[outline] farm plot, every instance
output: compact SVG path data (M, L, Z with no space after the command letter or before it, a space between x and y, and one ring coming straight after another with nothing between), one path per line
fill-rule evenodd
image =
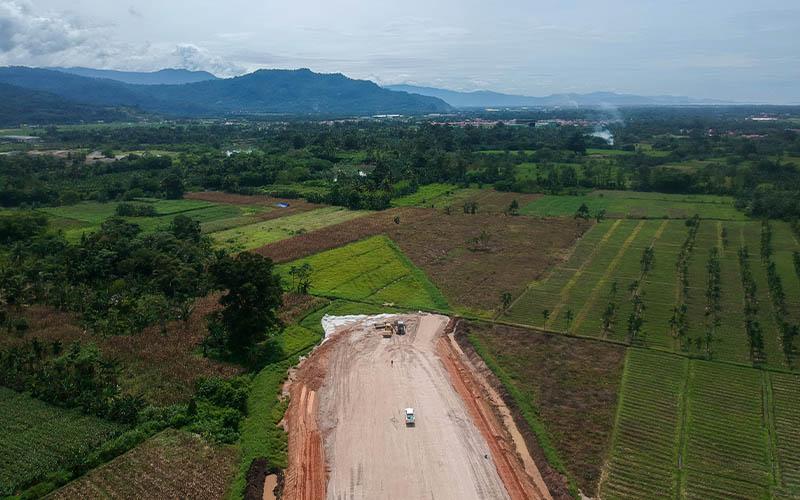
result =
M201 223L201 227L207 232L209 228L204 226L215 221L234 220L242 224L252 222L251 217L266 210L260 207L242 207L230 205L220 205L194 200L147 200L134 203L153 206L156 215L143 217L123 217L126 221L136 224L146 233L166 229L176 216L185 215ZM51 223L54 227L64 229L65 237L70 241L78 241L82 234L98 230L102 222L116 215L116 208L120 203L82 203L76 205L38 209L51 217Z
M361 211L352 211L336 207L327 207L311 211L294 214L279 218L220 231L211 234L212 238L218 246L240 251L253 249L311 231L360 217L368 213Z
M786 358L784 354L781 342L781 334L776 320L770 293L766 268L765 264L759 256L759 250L761 235L761 226L758 222L749 224L740 224L739 229L740 243L748 247L750 268L756 287L758 307L758 313L757 318L763 333L764 353L767 365L783 368L787 367ZM798 296L792 297L787 295L787 304L795 303L800 300ZM788 281L792 276L785 276L782 281Z
M622 385L609 459L600 490L602 499L675 499L677 494L678 442L682 409L681 398L688 361L680 357L631 348L628 353L622 379Z
M580 196L556 195L547 195L522 207L521 214L541 216L572 216L582 204L586 204L592 213L606 209L606 216L613 218L687 218L699 213L700 218L728 220L747 220L746 216L734 208L732 198L723 196L703 195L679 195L623 191L596 191Z
M682 489L687 499L742 499L763 498L767 496L772 479L767 447L768 443L767 433L763 423L762 372L748 368L698 361L691 363L688 387L685 423L685 443L683 465L686 471Z
M571 255L564 264L555 268L542 280L533 283L528 288L511 307L504 316L511 321L532 326L544 327L551 310L559 304L564 291L568 294L570 289L574 286L576 279L599 250L608 246L608 242L616 233L622 221L616 221L612 223L595 225L581 237ZM542 313L547 310L547 314Z
M771 381L771 391L773 399L773 414L777 447L776 453L779 469L780 484L776 495L780 498L800 498L800 395L797 390L800 383L800 377L786 374L772 373L770 377Z
M278 270L287 284L292 282L290 271L292 267L307 264L311 266L310 294L377 304L395 304L402 307L420 308L434 310L447 310L449 307L446 300L425 275L408 260L392 241L383 236L376 236L339 248L331 250L279 266Z
M454 184L437 183L420 186L417 191L408 195L393 199L390 206L397 207L436 207L448 202L452 203L463 190Z
M698 220L618 220L600 223L582 238L568 262L555 268L545 280L531 284L503 317L512 322L583 336L598 337L691 354L698 357L746 363L751 362L749 339L745 327L744 296L739 250L744 245L749 249L747 261L756 285L757 317L763 333L767 365L779 368L788 367L769 286L768 263L759 257L761 224L757 222ZM770 259L781 278L786 299L787 321L796 325L800 316L800 284L794 266L795 241L788 224L772 223L774 251Z
M168 429L146 441L132 450L54 492L49 498L63 499L82 498L184 498L215 499L224 497L235 468L236 450L232 447L219 447L207 444L200 436L172 429Z
M99 418L83 415L75 411L62 409L5 388L0 389L0 447L3 451L0 461L0 496L10 495L17 490L43 478L46 474L77 465L86 456L101 444L123 430L122 426Z
M585 304L586 299L590 297L596 283L604 275L609 263L625 252L642 227L641 223L636 221L615 221L600 224L582 238L572 256L566 264L554 270L548 278L531 286L509 310L507 316L511 321L563 331L570 327L579 305Z
M548 455L551 466L559 461L585 494L595 497L604 458L609 446L625 354L624 347L608 343L533 332L527 329L473 322L462 322L455 334L459 337L464 334L501 381L532 429L537 429L539 447L553 447L544 453L552 452L557 455L557 462Z

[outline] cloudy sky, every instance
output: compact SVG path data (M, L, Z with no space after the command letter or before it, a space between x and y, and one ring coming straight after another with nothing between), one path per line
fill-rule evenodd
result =
M168 66L209 70L221 76L230 76L260 68L308 68L323 72L337 72L382 83L410 83L464 90L487 89L532 95L605 90L651 95L666 94L760 102L800 103L800 0L449 0L0 0L0 65L75 66L148 71Z

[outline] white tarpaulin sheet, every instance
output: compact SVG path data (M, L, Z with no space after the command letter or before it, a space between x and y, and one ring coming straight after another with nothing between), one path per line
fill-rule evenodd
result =
M321 321L325 336L323 342L329 338L337 329L358 323L362 323L367 326L370 326L379 323L388 321L398 316L395 314L381 314L379 315L355 315L341 316L325 315Z

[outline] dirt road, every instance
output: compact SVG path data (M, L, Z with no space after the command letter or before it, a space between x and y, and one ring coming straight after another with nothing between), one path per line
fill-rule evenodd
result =
M502 419L495 419L478 388L464 389L465 385L477 385L457 374L462 368L455 354L444 354L441 343L449 318L441 315L405 315L408 334L385 339L370 326L359 324L342 327L301 366L290 385L291 401L286 417L286 426L289 433L289 466L287 470L284 497L290 499L322 498L335 499L415 498L460 499L550 498L526 472L502 426ZM402 410L412 406L416 414L416 426L406 427Z

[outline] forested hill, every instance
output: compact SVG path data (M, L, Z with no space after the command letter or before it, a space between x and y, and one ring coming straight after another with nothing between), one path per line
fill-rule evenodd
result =
M134 85L107 79L90 78L51 70L22 67L0 67L0 82L33 90L48 92L78 103L99 106L119 106L134 107L144 111L174 116L196 117L269 114L364 115L391 113L412 114L447 111L451 107L440 99L384 89L370 81L354 80L339 74L318 74L306 69L296 70L262 70L236 78L211 80L181 85Z
M15 126L21 124L79 123L93 121L115 121L131 119L131 114L127 110L106 108L73 102L51 93L27 89L11 85L0 83L0 126Z

